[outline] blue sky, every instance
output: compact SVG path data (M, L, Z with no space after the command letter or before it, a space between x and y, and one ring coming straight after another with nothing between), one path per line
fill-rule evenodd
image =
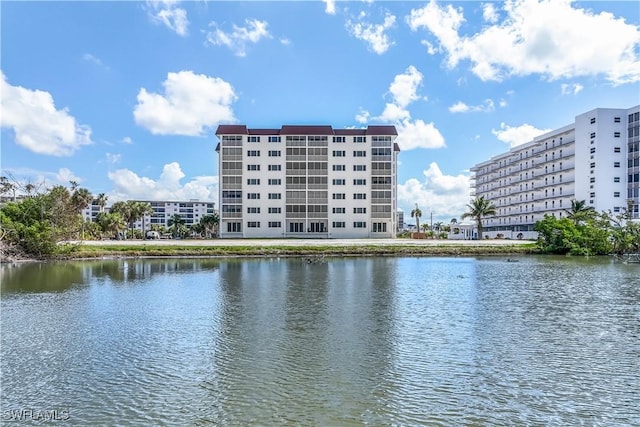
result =
M110 202L125 199L197 199L217 201L217 162L215 129L219 123L241 123L254 128L277 128L284 124L329 124L337 128L363 127L369 124L395 124L399 131L399 207L409 212L415 203L441 221L462 215L469 200L469 167L541 133L571 123L576 115L596 107L627 108L640 103L640 8L637 2L586 2L515 0L506 2L364 2L300 1L296 2L166 1L128 2L1 2L2 140L1 171L20 180L50 186L75 180L95 194L106 192Z

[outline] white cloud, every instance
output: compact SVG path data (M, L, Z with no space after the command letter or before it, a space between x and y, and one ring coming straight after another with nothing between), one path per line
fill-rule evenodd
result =
M446 146L444 138L433 122L426 123L422 120L413 120L407 107L414 101L427 98L418 95L418 89L421 85L423 76L412 64L403 74L396 75L388 90L392 102L386 103L383 113L374 119L387 123L394 123L399 134L396 141L403 151L419 148L442 148ZM360 123L366 123L369 118L369 112L362 109L355 119Z
M106 153L106 155L107 163L111 166L113 166L120 162L121 158L121 154Z
M127 136L125 137L121 140L122 143L127 144L132 144L133 142L131 137Z
M83 180L75 175L70 169L66 168L61 168L55 176L57 181L64 184L69 184L70 181L74 181L78 183L82 182Z
M203 134L206 128L211 127L221 122L231 122L235 120L231 105L237 98L232 86L227 82L221 79L200 74L195 74L191 71L181 71L177 73L168 73L167 79L163 83L165 94L148 93L144 88L140 89L137 97L138 103L134 110L134 117L137 124L147 129L153 134L164 135L176 135L197 136Z
M213 31L207 33L206 40L213 45L225 46L232 50L236 56L245 57L248 43L254 44L264 38L270 38L272 37L267 28L269 24L265 21L260 21L256 19L245 19L245 27L241 27L234 24L232 32L227 33L220 29L216 22L211 22L210 26L214 27Z
M446 146L444 138L440 132L435 126L433 122L427 123L420 119L413 121L409 119L396 123L398 134L396 141L401 149L404 151L420 148L430 149L443 148Z
M471 62L473 71L480 79L501 81L507 77L539 74L551 80L581 76L604 75L613 85L640 81L640 29L607 12L595 13L587 9L572 7L570 0L509 0L505 2L503 8L506 15L501 22L483 28L477 33L466 36L458 34L464 19L461 7L455 8L450 5L441 7L433 0L425 6L411 11L407 21L412 30L427 29L435 36L442 51L447 53L447 66L454 69L463 59Z
M356 22L350 19L346 23L346 27L350 34L358 39L366 42L372 51L380 55L384 53L394 44L389 38L385 32L394 26L396 20L395 16L388 13L385 16L384 22L381 24L373 24L364 21L366 14L362 13Z
M322 0L325 4L325 13L329 14L330 15L335 15L336 13L335 0Z
M417 90L420 86L423 78L423 74L419 72L415 66L411 65L407 69L403 74L395 75L393 83L389 86L389 91L392 96L395 103L402 107L405 107L414 101L415 101L421 98L417 95Z
M444 175L436 162L432 162L427 170L422 171L425 178L421 181L415 178L411 178L404 183L398 185L398 203L405 211L405 221L412 221L409 213L417 203L423 214L421 220L423 224L433 211L433 217L446 222L453 217L458 218L467 210L466 205L470 199L470 179L468 175Z
M1 105L0 118L2 127L12 129L15 135L15 142L33 152L40 154L59 156L70 156L83 145L91 144L91 128L85 125L78 124L75 118L69 114L67 109L56 109L52 95L45 91L28 89L18 86L13 86L8 83L4 74L0 72L2 79L0 90L1 96Z
M501 141L507 143L511 148L525 143L533 141L534 138L547 132L551 131L551 129L538 129L533 126L528 124L524 124L520 126L511 126L501 123L500 130L492 130L492 133Z
M483 19L487 22L491 23L495 23L498 21L499 17L497 12L493 3L486 3L482 5L483 11Z
M503 108L507 106L508 104L508 102L504 99L500 99L499 104L499 106Z
M163 24L172 31L181 36L186 36L188 32L188 28L189 22L187 16L186 10L177 6L180 2L177 0L147 0L147 11L150 17L154 22Z
M483 103L475 106L470 106L460 101L448 108L451 113L481 112L491 112L495 110L495 105L492 99L486 99Z
M579 83L573 83L569 84L563 83L565 84L561 84L561 93L564 95L573 95L577 94L584 89L583 85Z
M370 115L371 114L367 111L363 109L362 108L358 114L357 114L355 118L357 122L363 124L368 122Z
M197 199L201 201L212 201L218 203L218 176L203 176L195 177L183 184L182 180L186 176L177 162L165 164L158 179L141 176L128 169L121 169L108 173L108 177L114 183L114 188L109 194L109 201L134 199L149 200L182 200Z
M86 52L83 56L83 60L84 60L102 68L109 71L109 67L104 64L101 59L91 54L87 53Z

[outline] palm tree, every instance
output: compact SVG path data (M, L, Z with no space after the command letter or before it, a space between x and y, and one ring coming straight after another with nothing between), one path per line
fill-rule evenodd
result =
M107 203L108 197L104 194L106 193L99 193L96 199L96 201L98 205L100 208L99 212L104 212L104 209Z
M219 215L216 213L212 214L203 216L200 220L200 224L202 224L204 228L205 237L211 237L211 234L216 232L219 222Z
M122 217L129 225L129 229L133 230L135 222L140 219L144 219L144 215L149 215L153 213L153 209L149 203L147 203L129 200L125 202L117 202L112 205L111 212L119 213ZM143 234L144 236L144 220L143 222Z
M457 222L458 222L456 218L452 218L450 221L450 224L457 224Z
M116 237L119 231L126 227L126 224L121 215L118 213L111 212L109 213L100 212L96 217L97 222L105 233L108 233Z
M496 215L496 207L492 204L490 200L484 198L484 195L475 199L471 200L471 203L466 205L470 210L461 216L462 219L469 218L473 218L476 220L478 233L478 239L481 240L482 238L483 227L482 224L482 218L486 216Z
M185 224L185 220L178 214L173 214L169 219L167 223L173 236L175 237L180 236L184 234L186 228Z
M436 222L434 225L434 229L438 231L439 233L442 229L444 224L441 222Z
M575 199L571 201L571 206L569 210L565 210L568 218L573 220L576 225L581 221L583 221L594 217L596 213L595 209L591 206L587 206L585 200L579 201Z
M71 199L72 207L76 213L80 213L90 204L93 199L93 197L89 191L85 188L76 188L72 194Z
M422 211L419 208L417 203L416 203L415 207L416 208L411 211L411 217L414 218L415 216L416 220L416 228L418 231L419 232L420 230L419 219L422 215Z

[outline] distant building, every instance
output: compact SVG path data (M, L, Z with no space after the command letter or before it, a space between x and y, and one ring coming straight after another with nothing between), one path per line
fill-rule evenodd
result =
M397 218L396 223L397 221L397 231L401 231L404 230L405 225L404 222L404 212L400 210L398 210L396 214Z
M521 145L472 167L472 195L485 197L497 207L497 214L483 220L484 234L492 239L499 235L509 238L533 238L536 234L533 230L535 222L548 215L560 218L566 215L572 200L584 201L598 211L620 212L629 205L634 218L639 218L640 192L640 105L627 109L612 109L600 108L578 115L573 123L537 137L532 141Z
M344 238L395 237L397 226L397 156L399 148L395 141L397 134L395 126L369 126L365 129L334 129L330 126L283 126L278 129L249 129L244 125L220 125L215 133L220 141L216 149L219 154L220 194L220 237L273 237Z
M210 202L196 200L182 201L159 201L137 200L141 202L150 204L154 212L152 215L146 215L143 219L136 221L134 225L136 229L142 230L144 223L144 228L147 229L154 224L169 227L168 221L173 215L177 214L185 221L185 225L189 227L199 222L202 217L208 215L215 214L214 203ZM95 221L96 217L100 211L100 207L95 199L91 205L83 211L83 219L88 220ZM110 207L105 207L104 211L109 212Z

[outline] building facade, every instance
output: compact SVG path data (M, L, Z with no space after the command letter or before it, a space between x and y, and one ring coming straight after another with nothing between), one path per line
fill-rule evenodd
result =
M216 151L219 155L220 195L220 238L260 237L281 238L347 238L394 237L396 232L397 190L397 156L399 149L395 142L397 132L394 126L369 126L365 129L334 129L330 126L283 126L278 129L249 129L244 125L220 125L216 131L219 141Z
M152 215L147 215L135 222L134 227L139 230L143 229L148 230L151 225L160 225L168 228L170 218L177 214L184 220L187 227L197 224L203 216L215 214L214 203L211 202L195 200L183 201L163 201L135 200L144 203L149 203L154 211ZM96 200L90 205L83 210L83 219L88 220L95 221L97 216L101 209ZM104 211L109 213L110 207L105 207Z
M490 238L502 236L506 238L535 238L534 223L548 214L562 219L570 208L572 200L584 201L597 211L610 211L615 214L630 206L634 219L639 217L640 105L627 109L613 109L599 108L576 116L574 123L539 136L529 143L517 146L505 153L493 157L489 160L476 165L472 169L472 196L483 196L496 206L497 214L483 220L484 234Z

